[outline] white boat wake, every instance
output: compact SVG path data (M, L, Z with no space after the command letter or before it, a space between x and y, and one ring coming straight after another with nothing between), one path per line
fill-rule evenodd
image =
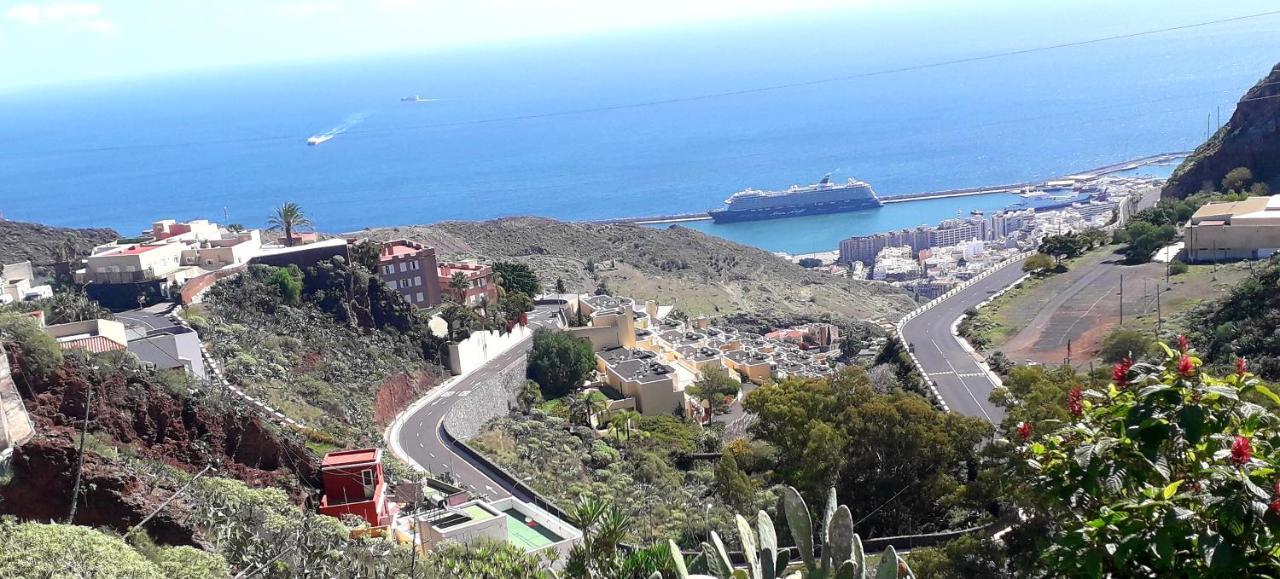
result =
M352 114L347 117L337 126L323 133L311 137L307 139L307 144L314 146L325 142L347 131L361 123L374 113L371 111L365 111Z

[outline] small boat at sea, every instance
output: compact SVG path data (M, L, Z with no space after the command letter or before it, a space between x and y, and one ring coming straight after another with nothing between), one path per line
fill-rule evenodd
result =
M310 146L315 146L323 143L327 141L332 139L334 135L328 134L319 135L313 136L307 139L307 144Z
M410 102L414 103L431 102L437 99L425 98L418 95L413 95L411 96L407 96L400 98L401 102Z

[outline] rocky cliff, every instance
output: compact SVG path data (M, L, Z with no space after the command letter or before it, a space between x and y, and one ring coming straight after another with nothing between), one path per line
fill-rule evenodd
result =
M1184 198L1205 188L1213 189L1219 187L1224 176L1231 170L1238 167L1248 167L1253 173L1256 181L1269 182L1274 186L1280 178L1280 63L1242 97L1229 121L1180 165L1167 182L1162 193L1166 197Z

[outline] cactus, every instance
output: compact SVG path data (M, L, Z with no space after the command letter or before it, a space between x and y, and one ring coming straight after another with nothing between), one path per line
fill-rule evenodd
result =
M678 578L686 579L915 579L906 561L899 557L892 546L887 547L873 576L866 565L864 550L859 535L854 533L851 511L845 505L837 505L834 487L830 490L819 533L823 543L821 557L814 557L813 526L805 501L793 487L785 487L783 491L782 508L803 562L803 569L786 574L791 559L788 551L779 551L772 517L760 510L757 519L757 529L753 532L748 521L739 514L735 519L747 564L745 569L733 569L721 538L712 531L710 544L702 542L700 559L705 559L705 565L710 575L690 575L681 552L672 541L671 547Z

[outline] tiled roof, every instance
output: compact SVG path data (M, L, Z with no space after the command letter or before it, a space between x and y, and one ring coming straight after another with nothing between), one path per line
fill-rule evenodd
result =
M125 350L127 347L104 336L95 336L91 337L59 342L59 345L62 350L86 350L93 353L101 353L111 351Z

